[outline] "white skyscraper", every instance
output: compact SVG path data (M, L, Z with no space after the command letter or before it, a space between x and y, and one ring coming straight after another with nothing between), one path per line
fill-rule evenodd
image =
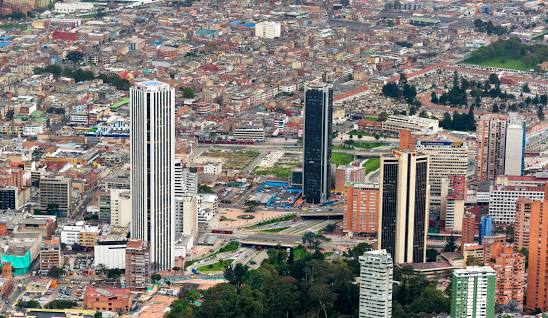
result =
M175 220L175 210L174 189L175 177L174 173L175 139L174 119L175 111L175 90L165 83L155 81L140 82L130 89L131 147L131 190L132 210L131 233L133 238L140 239L148 242L150 249L150 258L155 270L163 270L172 268L174 264Z
M184 235L190 238L190 247L196 237L198 230L198 214L197 191L197 169L193 167L185 168L180 160L175 160L175 231L177 240L180 235Z
M523 117L515 113L509 113L508 122L506 133L506 146L504 175L520 176L523 175L525 152L526 135L525 122Z
M385 250L378 250L365 253L359 257L360 267L360 287L359 318L388 318L392 317L392 295L393 273L393 262L389 253Z

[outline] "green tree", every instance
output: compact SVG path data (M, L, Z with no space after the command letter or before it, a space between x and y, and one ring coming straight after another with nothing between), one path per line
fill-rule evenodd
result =
M17 303L17 307L22 308L41 308L40 304L38 301L34 300L30 300L28 301L20 301Z
M66 55L66 59L70 61L75 62L77 63L82 61L83 60L83 56L82 52L78 51L71 51Z
M434 92L432 92L431 95L431 102L435 104L438 104L439 102L439 100L437 94Z
M528 83L526 83L521 87L521 91L524 93L530 93L531 91L528 85Z
M46 304L45 308L52 309L68 309L72 308L77 307L77 303L75 301L58 299L52 301L47 304Z
M386 121L388 117L388 113L385 111L383 111L379 114L378 119L381 123L382 122Z
M47 275L49 276L47 277L57 278L55 279L62 277L60 276L64 275L64 270L61 268L55 267L55 266L49 270Z
M450 236L448 241L446 243L444 247L444 252L454 252L457 248L457 246L455 242L455 238L452 236Z
M114 269L109 269L107 273L107 277L112 280L118 280L120 278L121 274L121 270L117 268L112 268Z
M238 263L234 265L229 265L225 266L224 271L224 276L226 280L236 287L236 288L238 292L241 288L244 278L248 271L248 267L239 263Z
M436 249L429 248L426 252L427 262L435 262L439 254Z
M151 275L151 278L152 282L157 282L161 280L162 278L160 274L156 273L155 273Z
M94 317L95 318L102 318L102 313L100 311L96 311L98 312L95 312Z
M193 89L189 87L185 87L180 90L183 92L183 97L186 98L193 98L195 97L195 93Z
M10 108L5 114L5 120L8 121L12 121L14 117L14 110Z

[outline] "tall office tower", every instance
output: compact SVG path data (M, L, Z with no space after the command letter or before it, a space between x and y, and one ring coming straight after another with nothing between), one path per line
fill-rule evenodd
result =
M392 296L393 274L393 262L389 253L385 250L376 250L374 251L366 252L359 257L360 269L360 285L359 318L392 318Z
M465 269L457 269L453 272L451 282L451 318L494 318L495 314L494 310L495 304L495 271L489 267L485 266L470 266Z
M529 250L530 230L530 225L531 209L533 201L529 198L521 197L516 202L516 213L514 231L514 245L517 250L524 248Z
M456 231L460 232L462 229L462 221L464 213L466 195L467 191L466 184L466 179L465 175L456 175L442 179L441 203L440 206L440 223L444 225L445 229L451 231Z
M524 169L525 150L526 144L526 130L525 121L522 116L521 116L516 113L509 113L506 133L505 158L504 175L520 176L523 175Z
M304 131L303 142L304 146L303 183L303 194L307 203L317 204L328 199L331 184L330 169L332 134L333 89L331 84L315 82L305 84L304 109Z
M476 125L477 144L476 155L476 182L487 181L494 181L498 175L504 175L504 163L505 157L507 117L502 115L495 115L491 114L481 116Z
M155 270L163 270L172 268L174 263L175 224L174 175L175 135L174 122L175 100L175 91L167 84L156 81L140 82L130 89L131 147L131 190L132 210L131 233L133 238L145 241L149 244L151 263Z
M475 239L476 227L476 218L474 214L470 212L465 212L462 222L462 245L472 243L474 243Z
M528 276L527 287L526 308L533 310L538 308L542 311L548 311L548 182L545 186L545 195L543 201L534 201L531 208L530 227L530 239L528 261Z
M487 236L492 236L494 231L493 219L491 216L487 215L488 216L482 216L481 218L479 232L479 244L483 244L483 238Z
M131 240L127 242L125 257L125 280L127 288L145 290L150 283L151 278L150 265L150 255L145 241L137 240Z
M394 151L393 155L381 156L380 171L380 196L378 242L380 248L385 249L391 254L396 264L405 263L415 263L426 262L426 238L428 226L429 196L429 163L428 156L412 151Z
M445 133L438 134L419 138L416 144L416 151L429 155L430 159L429 169L430 171L430 198L432 203L439 203L441 194L441 180L453 176L466 176L467 174L469 155L467 144L460 139Z
M508 305L513 300L521 309L523 305L525 285L525 258L520 252L515 252L512 246L496 242L491 245L491 250L488 265L496 271L496 304Z
M379 185L372 183L355 183L347 185L346 190L346 202L345 213L343 219L343 231L350 234L357 233L376 234L378 225L379 189Z

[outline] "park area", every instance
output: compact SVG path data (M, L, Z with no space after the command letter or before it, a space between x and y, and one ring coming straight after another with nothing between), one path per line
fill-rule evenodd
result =
M517 59L510 57L504 56L499 57L495 57L483 59L469 59L464 62L470 64L483 66L490 67L505 68L517 70L522 71L527 71L530 69L535 67L535 65L531 65L526 63L522 58Z
M223 165L223 169L230 170L242 170L254 160L259 154L259 152L252 150L242 150L238 151L228 150L227 151L221 150L209 150L200 156L200 162L207 162L208 160L215 161L222 161Z
M364 162L363 166L365 169L367 174L368 173L374 171L378 169L379 169L380 163L380 158L374 158L372 159L368 159L368 160Z
M354 156L351 154L341 153L337 152L333 152L332 155L331 159L331 163L332 163L338 166L341 165L347 165L351 163L354 159Z

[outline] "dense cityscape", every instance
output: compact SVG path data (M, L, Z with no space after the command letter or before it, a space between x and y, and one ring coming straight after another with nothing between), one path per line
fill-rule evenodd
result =
M548 318L548 55L548 2L537 0L3 0L0 9L0 317L109 318L121 317L170 318L352 317L359 318Z

